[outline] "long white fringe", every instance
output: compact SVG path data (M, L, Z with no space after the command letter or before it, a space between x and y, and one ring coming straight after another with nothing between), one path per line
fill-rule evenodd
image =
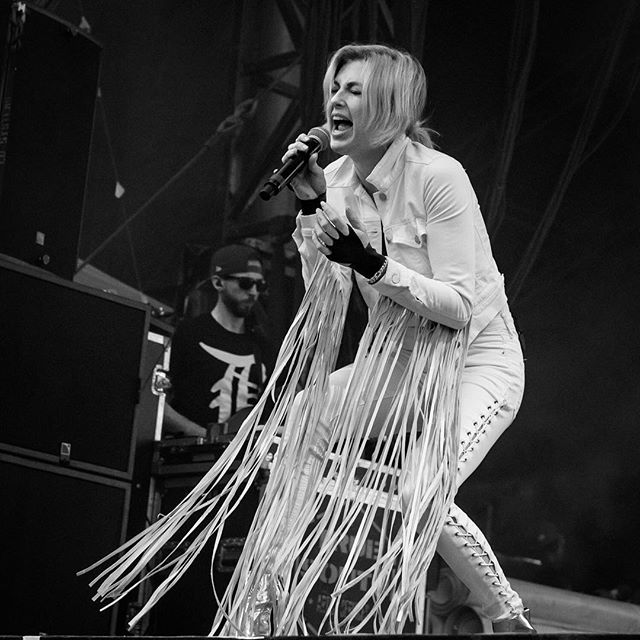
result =
M357 633L372 622L376 633L401 633L406 621L415 617L420 585L435 551L436 542L455 491L458 438L458 392L465 351L466 330L455 331L422 318L382 297L364 332L347 387L337 398L329 390L329 378L337 358L349 293L326 260L320 260L294 322L287 333L268 387L233 441L191 493L169 514L86 571L118 557L90 583L100 583L95 598L118 600L145 580L167 574L130 624L132 628L183 574L210 537L216 553L226 517L235 510L256 477L275 441L279 441L268 484L231 581L220 602L211 634L251 635L251 611L255 607L258 590L266 587L273 602L273 635L305 634L304 607L310 591L348 531L355 526L357 533L340 574L324 621L330 633ZM383 415L379 409L408 332L417 337L389 409ZM382 508L378 557L368 571L360 573L353 570ZM349 614L340 616L341 595L358 583L364 595ZM378 440L370 463L361 460L366 443L374 435ZM276 402L265 425L258 424L269 395ZM157 557L171 540L175 550L159 561Z

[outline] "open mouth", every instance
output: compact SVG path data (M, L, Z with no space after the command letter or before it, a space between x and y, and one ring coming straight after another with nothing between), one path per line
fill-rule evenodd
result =
M348 130L352 128L353 124L351 121L345 118L336 116L332 118L332 132L343 132Z

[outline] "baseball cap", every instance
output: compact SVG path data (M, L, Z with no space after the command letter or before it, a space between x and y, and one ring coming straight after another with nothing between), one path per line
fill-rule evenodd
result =
M217 250L213 255L211 261L211 275L218 275L222 276L240 273L255 273L259 275L263 275L262 266L259 256L255 250L245 245L228 245Z

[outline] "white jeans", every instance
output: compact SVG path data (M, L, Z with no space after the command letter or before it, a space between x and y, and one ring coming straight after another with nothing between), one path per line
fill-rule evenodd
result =
M470 476L499 437L512 422L520 406L524 388L524 365L521 347L511 314L506 306L476 338L469 347L463 371L460 398L460 412L461 416L458 479L458 487ZM437 547L437 551L465 585L470 589L473 601L481 606L483 614L494 621L523 612L523 606L519 597L510 586L490 546L479 529L455 503L448 513ZM351 370L351 364L330 375L330 406L334 406L346 386ZM391 379L379 415L384 415L386 401L390 402L395 392L395 387ZM408 350L406 354L401 353L396 371L408 360Z
M463 373L460 401L461 418L458 481L458 487L471 475L500 436L512 422L520 406L524 389L524 364L522 350L510 312L506 307L489 324L470 345ZM490 546L479 529L455 503L449 513L437 546L437 551L471 592L473 601L481 606L483 614L493 620L509 617L522 612L524 605L507 580Z

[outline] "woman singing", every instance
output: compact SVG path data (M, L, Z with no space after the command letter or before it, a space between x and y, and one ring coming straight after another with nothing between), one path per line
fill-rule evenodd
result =
M307 170L294 180L293 188L303 203L296 236L305 274L309 274L320 254L335 262L349 265L355 272L355 280L370 308L383 295L416 314L455 329L470 327L460 392L460 433L457 487L474 471L503 431L510 425L520 405L524 384L524 369L521 348L475 194L463 167L451 157L434 150L428 131L419 123L426 99L426 79L420 64L406 53L381 46L345 46L332 56L324 80L325 110L331 136L331 149L343 156L323 171L312 155ZM482 605L484 614L496 622L497 629L533 629L523 616L523 603L510 586L483 534L456 504L450 506L436 549ZM343 369L331 375L331 385L341 386L347 374ZM291 145L285 159L298 149L305 150L305 135Z
M496 630L533 633L520 598L511 587L481 531L454 502L455 493L514 419L523 395L524 371L522 352L474 190L460 163L435 149L421 120L426 100L426 79L421 65L407 53L381 45L344 46L331 57L324 79L324 108L331 149L342 157L322 170L314 153L291 185L302 204L294 236L301 258L306 295L285 339L268 389L227 450L182 504L127 545L125 556L101 576L100 597L117 597L135 587L135 578L155 552L183 530L188 552L164 560L153 572L169 567L171 571L139 615L143 614L181 575L209 537L219 543L224 522L277 444L267 486L229 587L220 600L212 631L232 635L293 635L307 632L304 610L310 591L347 534L351 545L323 620L333 633L355 633L372 623L375 633L401 633L407 620L421 616L419 603L428 567L436 550L469 589ZM358 286L369 308L369 320L352 365L334 371L348 300L353 286ZM356 562L375 527L379 532L373 565L365 571L356 570ZM344 592L355 587L362 597L349 612L339 605ZM303 134L287 149L283 161L308 148ZM259 420L268 397L275 403L264 425Z

